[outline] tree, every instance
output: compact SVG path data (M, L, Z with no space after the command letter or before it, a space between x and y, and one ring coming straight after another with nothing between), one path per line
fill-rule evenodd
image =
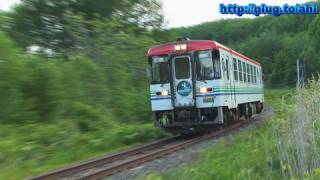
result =
M73 35L74 31L70 31L70 25L72 24L75 17L80 17L83 21L81 26L85 25L87 33L81 35L85 37L93 38L95 36L91 32L92 26L90 23L96 20L107 21L114 18L128 27L121 30L124 31L131 28L135 28L137 32L153 28L159 28L162 23L162 16L160 12L161 6L156 0L98 0L94 1L90 0L75 0L71 1L67 0L23 0L20 4L15 7L13 12L8 14L11 19L7 26L7 32L24 48L34 45L40 46L44 50L49 49L55 52L67 55L74 48L81 48L76 42Z

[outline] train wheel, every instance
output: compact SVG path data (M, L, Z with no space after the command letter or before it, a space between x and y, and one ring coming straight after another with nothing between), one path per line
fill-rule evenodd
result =
M233 121L238 121L240 117L239 109L237 108L232 111L233 113Z
M224 107L223 110L223 120L225 125L227 125L234 120L233 114L233 110L229 109L228 107Z
M257 111L257 113L261 113L263 108L263 104L261 102L257 102L259 103L256 103Z
M248 117L251 118L253 114L253 110L251 104L252 103L249 103L247 104L248 108Z
M228 123L229 123L233 121L234 121L234 114L232 109L229 109L228 114Z
M249 113L249 104L245 104L244 107L244 116L245 120L248 120L250 118Z

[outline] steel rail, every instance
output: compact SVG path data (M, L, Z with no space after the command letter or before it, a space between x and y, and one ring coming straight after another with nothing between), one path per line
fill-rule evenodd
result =
M108 166L96 172L90 173L80 178L83 179L87 179L91 180L100 179L120 172L137 166L146 162L156 159L160 158L167 155L183 149L189 147L193 145L210 139L219 137L224 134L228 132L232 131L248 123L251 120L246 120L248 121L240 121L230 126L224 128L220 128L216 131L212 133L208 134L188 140L185 141L177 144L175 144L166 148L154 151L151 152L145 155L138 157L135 159L117 164L113 166Z
M98 158L83 162L79 164L76 164L59 169L46 174L28 178L28 179L33 180L47 179L50 180L57 179L63 177L65 177L74 173L95 167L104 164L118 160L136 154L141 153L139 152L158 147L164 144L170 143L177 140L179 137L177 136L173 136L175 137L171 137L158 140L154 142L137 147L118 153L111 155Z
M250 123L252 119L244 121L240 120L228 126L222 127L217 127L214 132L199 136L191 137L187 139L181 139L181 137L177 136L160 140L122 152L113 155L95 159L75 165L71 166L42 175L34 177L28 178L31 180L40 180L44 179L48 180L55 179L100 179L104 177L112 175L131 168L136 167L144 163L167 155L191 146L198 143L203 142L207 140L219 137L240 127Z

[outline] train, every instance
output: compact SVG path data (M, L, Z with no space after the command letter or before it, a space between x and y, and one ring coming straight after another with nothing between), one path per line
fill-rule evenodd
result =
M227 124L233 121L244 120L249 119L253 114L261 112L263 108L264 96L263 71L260 63L242 54L215 41L209 40L191 40L188 38L178 38L176 41L163 44L150 48L147 53L150 76L150 85L151 107L154 117L154 121L156 126L170 133L177 134L186 134L196 132L206 132L211 130L215 127Z

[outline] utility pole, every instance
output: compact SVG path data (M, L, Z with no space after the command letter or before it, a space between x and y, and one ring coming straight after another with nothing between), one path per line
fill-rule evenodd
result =
M302 87L304 86L304 64L300 65L300 61L299 58L296 62L297 70L297 81L296 83L297 91Z
M299 62L299 58L296 62L297 72L297 77L296 86L298 92L300 88L300 71Z
M301 83L301 87L304 87L304 75L305 69L304 71L305 65L304 61L302 61L301 70L301 79L300 77L301 81L300 79Z

